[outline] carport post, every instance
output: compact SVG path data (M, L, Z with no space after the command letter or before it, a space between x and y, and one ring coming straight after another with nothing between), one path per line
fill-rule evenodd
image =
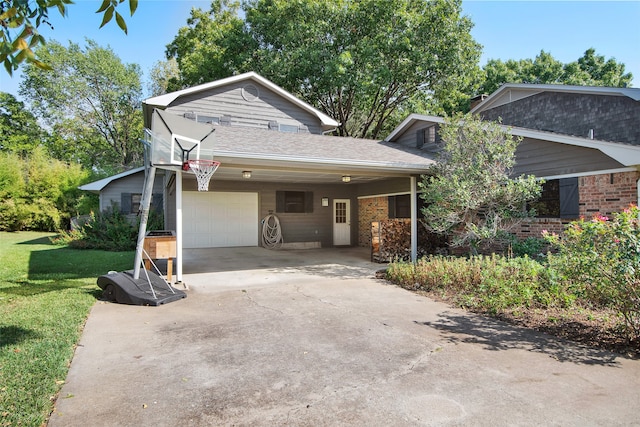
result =
M183 181L182 170L178 170L176 173L176 246L176 281L182 284L183 262L183 229L182 206L182 201Z
M411 259L414 264L417 260L417 252L418 240L417 229L418 231L417 222L417 181L416 176L411 176L410 178L411 194L410 192L411 218Z

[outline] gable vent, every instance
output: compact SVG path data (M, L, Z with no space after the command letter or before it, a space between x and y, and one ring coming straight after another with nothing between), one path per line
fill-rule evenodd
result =
M259 90L255 85L251 84L246 84L242 89L242 96L246 101L251 102L255 100L259 97Z

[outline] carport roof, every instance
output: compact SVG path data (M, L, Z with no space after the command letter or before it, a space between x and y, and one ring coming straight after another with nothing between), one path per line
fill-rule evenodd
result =
M318 168L336 166L385 171L395 171L402 175L424 173L435 161L432 154L396 143L377 140L298 133L290 133L253 128L203 124L163 111L155 109L155 114L159 114L173 133L200 140L214 128L215 132L211 134L202 141L202 148L213 150L216 159L225 159L248 164L269 164L275 166L297 165L301 167L313 165Z

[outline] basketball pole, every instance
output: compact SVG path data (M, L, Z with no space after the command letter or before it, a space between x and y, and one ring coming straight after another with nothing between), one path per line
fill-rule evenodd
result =
M139 279L145 238L148 219L152 196L153 188L156 172L156 167L152 165L147 170L147 174L145 178L145 184L142 197L141 206L141 215L136 250L134 265L134 279Z

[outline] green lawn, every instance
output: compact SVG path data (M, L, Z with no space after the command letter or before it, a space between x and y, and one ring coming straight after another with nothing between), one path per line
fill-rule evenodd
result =
M17 426L42 426L52 409L54 400L65 379L74 350L91 307L102 294L96 283L96 278L110 270L124 270L132 268L134 256L133 252L109 252L93 250L80 250L52 245L49 240L51 233L24 232L14 233L0 232L0 427Z

